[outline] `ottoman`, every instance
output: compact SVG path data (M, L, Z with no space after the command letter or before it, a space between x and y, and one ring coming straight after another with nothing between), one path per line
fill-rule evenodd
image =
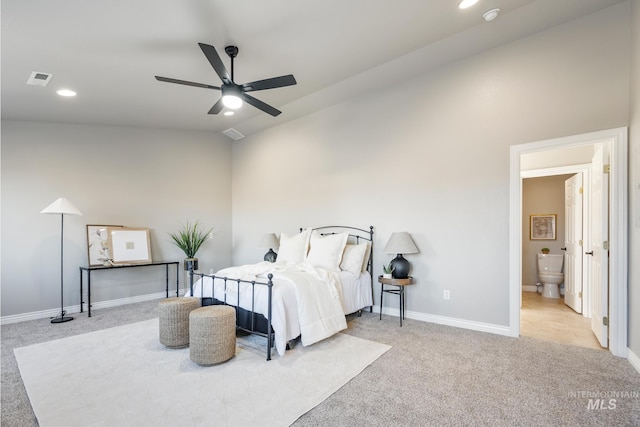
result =
M159 337L160 343L170 348L183 348L189 346L189 312L200 307L200 299L187 297L174 297L161 300L159 303Z
M236 316L234 308L226 305L215 305L198 308L190 312L189 317L189 326L190 360L202 366L217 364L228 360L235 355L236 343Z

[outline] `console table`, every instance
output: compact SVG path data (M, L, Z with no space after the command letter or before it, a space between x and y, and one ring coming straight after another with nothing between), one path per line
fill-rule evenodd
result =
M165 284L166 296L168 299L169 293L169 265L176 265L176 296L179 296L179 261L171 261L169 262L154 262L142 264L117 265L113 266L95 266L85 267L83 266L79 267L80 271L80 312L83 313L83 270L87 275L87 307L88 317L91 317L91 272L99 270L112 270L124 268L144 267L155 266L165 266Z

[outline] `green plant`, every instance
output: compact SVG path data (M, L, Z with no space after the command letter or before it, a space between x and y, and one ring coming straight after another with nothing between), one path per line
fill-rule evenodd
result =
M206 231L203 230L200 223L197 221L192 224L188 222L184 225L175 233L169 233L169 234L173 241L185 254L189 258L194 258L199 249L213 232L213 227Z
M392 266L390 262L388 265L383 265L383 272L386 274L390 274L394 271L395 267Z
M549 253L550 251L550 249L545 247L546 248L542 248L541 251L543 253Z

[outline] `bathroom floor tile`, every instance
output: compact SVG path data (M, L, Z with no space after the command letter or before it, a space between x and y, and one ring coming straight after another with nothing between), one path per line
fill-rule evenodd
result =
M522 292L522 302L520 324L520 335L525 336L584 347L602 349L599 343L591 330L591 319L586 318L566 306L563 299L553 299L545 298L535 292Z

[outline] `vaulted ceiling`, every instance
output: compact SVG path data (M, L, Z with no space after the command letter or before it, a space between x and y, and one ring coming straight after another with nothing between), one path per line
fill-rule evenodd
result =
M327 107L347 97L388 88L444 64L529 35L620 2L616 0L481 0L474 7L464 10L457 9L458 0L326 0L319 2L296 0L171 0L1 0L1 94L3 119L184 129L219 132L231 127L248 135ZM281 110L281 115L273 117L245 104L233 117L206 114L220 95L219 91L159 82L153 76L158 75L219 86L220 80L198 46L198 42L210 44L217 48L226 66L231 67L223 47L235 44L239 49L234 72L236 82L242 83L287 74L295 75L298 85L251 93L257 98ZM47 87L26 85L32 71L54 74ZM492 8L500 8L498 19L486 23L482 14ZM59 88L69 88L78 92L75 98L62 98L55 93Z

